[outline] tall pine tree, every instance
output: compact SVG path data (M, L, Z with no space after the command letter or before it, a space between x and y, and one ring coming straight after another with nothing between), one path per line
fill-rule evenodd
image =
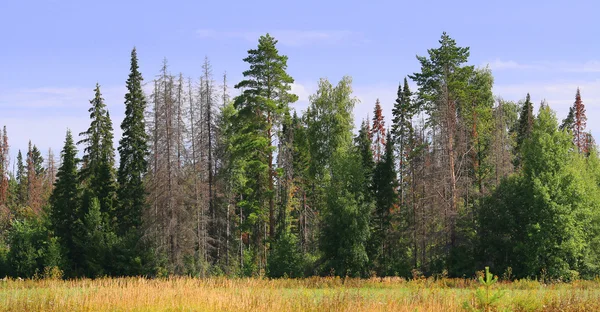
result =
M283 117L289 112L289 104L295 102L298 97L290 92L293 79L287 72L287 56L280 55L276 47L277 41L268 34L259 38L258 48L249 50L247 56L244 60L251 67L243 73L245 78L234 87L243 90L241 95L235 99L234 105L238 112L238 132L244 132L246 137L244 157L248 157L246 164L248 177L252 183L246 186L253 190L246 197L251 213L247 220L252 223L253 231L255 252L263 256L257 257L259 268L264 268L267 249L263 238L267 228L269 237L273 237L275 233L275 197L274 180L276 173L273 162L274 152L273 142L276 140ZM268 207L268 211L264 211L264 206ZM268 221L266 226L262 221Z

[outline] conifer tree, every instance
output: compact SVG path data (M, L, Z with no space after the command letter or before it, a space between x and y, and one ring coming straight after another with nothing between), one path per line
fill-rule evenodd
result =
M415 81L419 87L418 100L425 111L430 116L429 125L442 134L440 138L443 143L444 163L444 180L448 181L442 199L449 206L444 210L449 234L446 244L454 248L456 241L456 219L458 215L459 199L457 157L457 145L456 138L458 129L457 124L457 115L466 109L466 105L471 104L463 100L468 88L468 82L474 71L474 66L465 65L470 54L468 47L459 47L454 39L444 32L439 41L441 47L428 50L429 56L416 56L421 66L421 72L415 73L409 77Z
M373 174L376 164L373 158L372 140L371 140L369 123L368 120L363 120L361 127L357 135L354 139L354 143L358 152L360 156L364 178L365 186L364 184L363 191L364 195L367 199L371 199L373 194L373 188L372 190L373 182Z
M35 215L40 215L43 204L43 191L42 187L44 171L43 164L43 158L38 148L34 144L33 147L30 140L29 144L26 163L27 169L27 205Z
M370 130L370 136L373 141L372 146L375 163L378 163L382 158L384 153L386 142L386 135L385 122L380 103L378 98L374 108L374 114L372 126Z
M575 101L573 105L574 117L573 133L574 139L574 143L580 153L586 154L588 152L587 143L587 134L585 131L587 120L585 107L581 99L580 90L581 89L577 88L576 97Z
M250 184L246 186L252 190L245 198L249 206L250 217L246 220L252 223L255 253L262 256L256 258L260 268L264 268L267 248L263 238L267 228L269 237L273 238L275 233L275 197L274 180L276 172L273 164L274 150L273 143L276 139L283 118L289 110L289 104L295 102L298 97L290 92L293 79L287 72L287 56L280 55L276 47L277 40L267 34L260 37L257 49L251 49L244 60L251 67L243 73L245 79L238 83L235 88L243 90L241 95L235 99L234 105L238 112L237 116L238 132L244 133L246 149L244 153L248 160L245 164ZM269 207L266 212L263 207ZM263 222L267 221L268 227Z
M77 238L80 237L82 215L79 203L79 196L80 190L78 178L77 166L79 162L77 158L77 150L70 130L68 130L66 135L65 144L61 152L61 164L57 173L57 179L55 183L55 188L50 198L51 209L50 213L51 227L56 237L58 237L63 250L68 267L66 271L67 275L75 276L81 273L82 253Z
M399 192L400 204L404 204L405 190L405 176L407 175L406 170L408 167L408 158L410 150L410 142L414 134L414 130L412 124L412 118L414 114L414 109L411 102L411 94L406 77L404 80L404 90L401 84L399 85L396 100L392 112L393 116L392 125L392 139L397 150L398 164Z
M9 155L8 134L5 125L0 137L0 198L0 206L6 205L8 197L9 181L8 171L9 167Z
M391 247L392 249L390 237L391 231L392 211L396 209L397 201L396 188L397 186L395 164L394 163L394 143L390 134L388 131L387 138L387 143L385 147L385 152L381 161L377 162L373 175L373 192L375 207L371 220L372 236L371 238L373 250L369 253L372 261L376 261L376 265L380 274L388 274L394 272L389 272Z
M563 119L562 123L559 128L561 130L565 130L572 131L574 126L575 120L575 115L573 107L570 107L569 110L567 117L564 119Z
M530 137L531 133L533 129L533 122L534 118L533 113L533 106L528 92L525 101L522 106L517 126L516 143L515 152L516 156L515 161L517 167L520 162L521 157L520 155L522 146L525 140Z
M83 185L89 192L85 192L86 195L83 203L85 212L87 211L93 197L97 198L100 204L100 210L104 216L110 220L114 219L113 203L115 199L115 193L116 189L114 173L114 155L112 122L101 94L100 88L99 84L96 84L94 99L90 101L91 106L89 110L91 122L87 131L80 133L84 138L77 143L85 145L80 178Z
M123 133L118 149L120 157L118 173L118 195L119 205L116 212L118 227L118 232L122 234L132 228L140 228L142 221L142 213L146 204L146 192L144 182L144 178L147 172L148 165L146 157L148 153L147 136L145 127L144 114L146 107L146 101L142 88L143 79L139 69L136 48L131 51L131 63L130 72L127 82L127 93L125 97L125 117L121 125Z
M17 206L21 207L25 206L28 200L27 193L27 187L28 183L27 179L26 170L23 160L22 154L19 149L17 156L17 166L16 179L17 185L16 198L16 202Z

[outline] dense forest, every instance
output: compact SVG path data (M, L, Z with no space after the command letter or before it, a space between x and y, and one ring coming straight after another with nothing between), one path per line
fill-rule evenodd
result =
M350 77L343 77L336 83L321 78L306 110L298 113L289 106L299 98L290 91L294 80L287 72L287 57L278 51L276 38L261 35L256 48L248 51L243 79L234 85L239 95L230 98L227 77L214 77L208 58L204 62L202 77L198 81L171 74L166 59L154 80L145 82L139 70L137 51L133 49L125 99L125 117L120 126L124 133L115 146L111 117L102 96L100 85L96 85L89 109L90 124L78 142L68 130L60 156L40 151L31 141L27 151L18 151L15 165L9 161L9 128L0 132L0 276L31 277L167 276L171 275L300 277L313 275L417 277L423 275L469 277L485 266L510 278L533 277L563 281L600 275L600 160L591 133L586 131L586 113L580 90L573 90L574 101L568 115L561 121L544 101L535 113L529 94L516 104L492 93L494 79L490 70L469 65L470 50L443 33L437 47L416 58L422 70L402 77L388 125L378 100L371 113L355 131L353 109L357 102ZM143 85L152 87L151 95L144 92Z

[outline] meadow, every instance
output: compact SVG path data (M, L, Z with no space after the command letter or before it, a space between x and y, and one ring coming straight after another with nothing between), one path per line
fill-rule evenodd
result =
M182 277L162 279L130 278L110 278L69 280L37 279L18 280L8 279L0 280L0 311L225 311L469 311L600 311L600 280L545 284L535 280L523 280L496 283L487 290L475 279L424 278L409 280L398 278L381 278L359 279L331 277L314 277L302 279L264 279L252 278L246 279L216 278L201 279ZM486 300L497 296L496 302L486 306ZM483 298L477 297L478 289Z

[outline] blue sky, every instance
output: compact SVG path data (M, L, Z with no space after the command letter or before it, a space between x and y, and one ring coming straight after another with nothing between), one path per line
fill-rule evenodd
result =
M129 66L129 54L133 46L137 46L142 74L148 82L158 73L164 57L168 58L171 72L197 78L205 55L210 58L217 77L227 70L231 86L239 81L246 66L243 62L247 50L256 46L258 35L269 32L279 39L279 51L289 56L288 71L295 79L294 90L301 99L295 106L300 111L307 105L308 95L314 92L319 78L324 77L336 82L344 75L353 76L355 95L362 101L355 110L356 124L370 112L376 99L380 99L388 119L399 80L420 69L414 55L425 55L428 48L436 47L441 33L445 31L461 45L471 47L470 63L479 66L489 64L495 77L494 93L510 100L521 100L528 91L537 105L544 97L562 120L573 101L576 88L580 87L588 113L588 126L596 136L600 136L600 24L597 20L600 4L595 1L393 1L121 1L6 0L0 3L0 125L7 125L13 156L18 149L25 149L29 139L44 151L51 147L57 155L62 146L67 126L76 134L86 129L89 123L87 111L95 83L99 82L113 118L117 141L120 136L119 126L124 112L123 98Z

